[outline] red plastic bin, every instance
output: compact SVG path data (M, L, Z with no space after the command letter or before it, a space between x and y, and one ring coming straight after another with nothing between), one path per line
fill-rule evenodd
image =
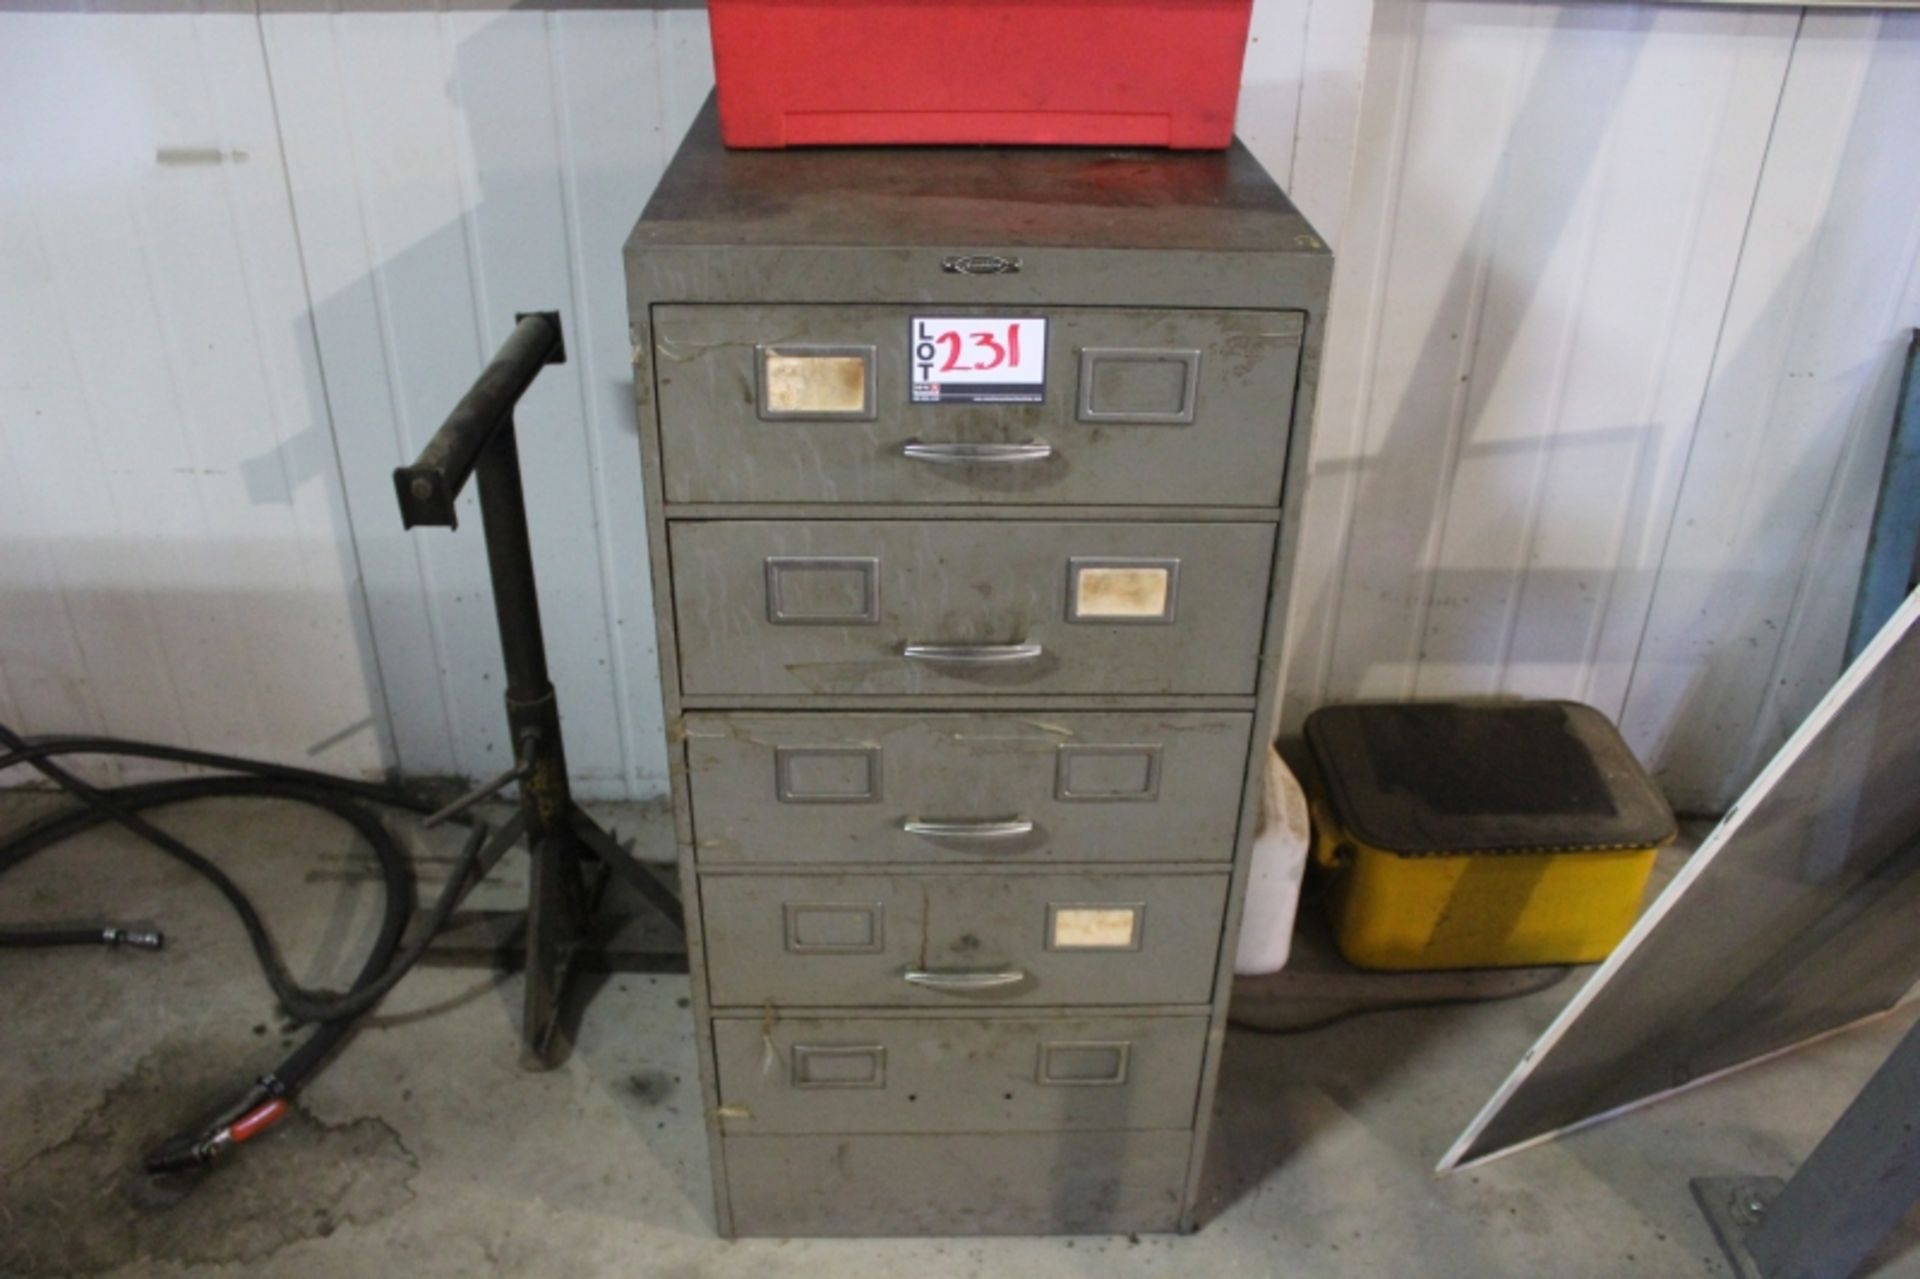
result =
M748 148L857 144L1049 144L1223 149L1230 142L1253 0L708 0L723 134L728 146Z

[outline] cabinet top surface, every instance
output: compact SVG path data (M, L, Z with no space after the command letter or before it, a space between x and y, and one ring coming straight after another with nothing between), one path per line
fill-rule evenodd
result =
M1240 141L1224 152L1025 147L857 147L731 152L721 144L715 100L711 96L693 124L629 240L629 251L672 246L938 246L985 251L1023 247L1184 250L1325 255L1326 245Z

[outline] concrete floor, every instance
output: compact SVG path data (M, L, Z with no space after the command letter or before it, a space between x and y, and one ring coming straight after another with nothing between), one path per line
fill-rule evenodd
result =
M722 1242L713 1237L685 977L613 975L592 994L575 1052L561 1070L532 1076L515 1065L520 981L466 968L424 968L406 981L273 1133L185 1191L128 1174L144 1149L277 1060L282 1038L238 927L201 882L120 834L100 832L10 873L0 894L0 922L100 916L161 921L172 941L163 955L0 952L0 1275L102 1274L391 1275L644 1275L681 1279L762 1276L1334 1276L1703 1276L1729 1273L1686 1188L1694 1174L1789 1174L1910 1023L1911 1010L1659 1106L1472 1172L1436 1180L1430 1168L1578 982L1515 1002L1374 1015L1293 1037L1235 1033L1225 1060L1206 1226L1191 1238ZM164 823L217 856L258 899L302 975L342 981L376 904L347 838L324 822L268 802L226 802L176 812ZM1877 1274L1920 1276L1920 1239L1909 1229L1887 1252ZM51 800L0 796L0 830Z

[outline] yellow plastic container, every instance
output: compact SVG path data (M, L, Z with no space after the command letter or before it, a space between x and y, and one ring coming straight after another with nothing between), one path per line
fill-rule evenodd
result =
M1676 833L1671 810L1603 714L1575 702L1437 703L1329 707L1310 716L1305 727L1314 762L1315 858L1329 879L1327 900L1337 944L1347 960L1365 969L1402 970L1503 967L1595 962L1609 954L1633 924L1658 849Z

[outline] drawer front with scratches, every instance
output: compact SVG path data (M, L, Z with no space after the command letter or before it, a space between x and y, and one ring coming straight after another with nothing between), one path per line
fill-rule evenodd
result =
M1192 1123L1207 1031L1206 1016L816 1018L784 1016L723 1017L714 1022L723 1130L731 1135L1024 1131L1108 1129L1184 1129Z
M732 712L688 715L684 730L695 839L700 864L882 862L988 865L1003 863L1231 861L1251 716L1239 713L880 713L861 715Z
M701 879L710 1001L717 1007L958 1007L997 1004L1057 1005L1205 1004L1211 993L1229 878L1223 873L999 874L922 872L913 874L706 874Z
M733 1212L755 1234L786 1236L1129 1233L1178 1229L1191 1135L1182 1131L1111 1131L1031 1134L832 1135L725 1138L722 1143Z
M1268 524L992 521L732 520L677 523L670 532L683 696L968 693L1007 696L1098 693L1253 695L1275 528Z
M1274 506L1279 498L1303 328L1299 312L1038 308L1022 324L1029 346L1040 344L1045 364L1044 401L1036 404L915 404L910 393L910 329L925 307L812 307L664 306L655 313L654 336L666 492L673 502L1022 503ZM963 317L979 308L938 308L938 316Z

